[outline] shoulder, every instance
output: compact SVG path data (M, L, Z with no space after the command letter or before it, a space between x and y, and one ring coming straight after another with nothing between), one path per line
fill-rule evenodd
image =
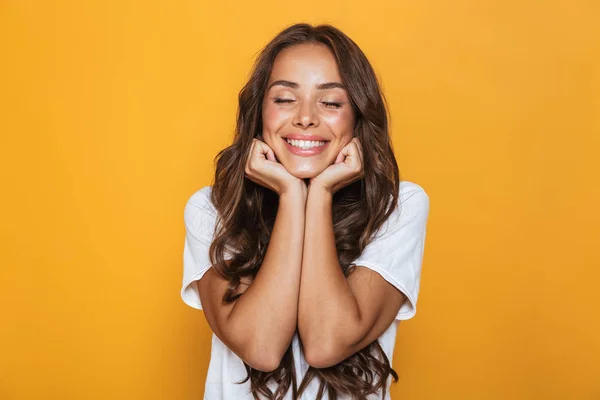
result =
M184 215L186 222L192 222L198 215L209 216L216 216L216 210L211 200L211 194L212 186L205 186L193 193L189 198L186 203L184 211Z
M208 203L212 204L210 200L212 188L211 186L205 186L193 193L189 198L186 205L204 205Z
M426 223L428 218L430 205L428 195L424 188L416 183L409 181L401 181L398 200L392 213L382 228L386 232L390 227L393 232L399 228L406 227L410 227L417 230L422 228Z
M408 181L401 181L400 184L399 196L397 206L395 212L398 216L419 215L428 214L429 210L429 197L424 188L416 183Z
M429 202L429 197L424 188L416 183L409 181L400 181L399 205L405 204L403 203L411 204Z

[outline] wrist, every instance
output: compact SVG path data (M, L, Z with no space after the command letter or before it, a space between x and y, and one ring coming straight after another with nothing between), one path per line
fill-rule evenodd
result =
M305 201L307 197L308 191L307 185L300 179L296 179L295 181L285 187L279 194L280 199L285 198L302 199Z
M332 189L321 183L316 179L311 179L309 184L308 187L308 192L311 193L315 193L321 195L325 195L333 196L333 192Z
M308 188L308 193L307 198L314 199L319 199L319 202L326 202L331 203L333 198L333 192L328 188L317 183L311 182Z

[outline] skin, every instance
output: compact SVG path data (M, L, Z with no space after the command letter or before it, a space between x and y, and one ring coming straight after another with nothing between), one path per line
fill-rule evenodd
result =
M255 278L240 290L245 294L232 304L224 305L221 300L229 282L210 269L197 284L207 321L217 336L248 365L263 371L271 371L277 368L297 329L302 342L306 361L315 368L325 368L336 364L372 343L390 326L405 299L404 295L375 272L360 265L347 279L343 274L338 260L332 218L332 197L335 192L363 176L363 155L361 143L352 135L355 118L346 90L342 87L322 88L323 84L342 82L335 59L327 47L316 44L304 44L285 49L278 54L274 63L263 102L263 141L254 139L245 170L247 178L276 192L280 198L275 224L263 263ZM328 141L324 151L317 155L303 156L291 152L282 137L290 133L318 135Z
M327 83L336 83L343 87L335 59L326 46L310 44L286 48L278 54L273 66L262 108L263 132L264 141L275 154L277 159L290 174L297 178L313 178L332 165L341 151L352 140L355 117L346 90L337 86L320 90L317 85ZM289 151L282 137L290 133L295 133L317 135L328 141L323 153L312 156L300 156ZM285 86L286 81L298 87Z

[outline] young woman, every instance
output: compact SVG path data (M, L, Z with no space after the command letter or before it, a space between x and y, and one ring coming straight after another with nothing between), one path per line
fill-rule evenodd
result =
M280 32L259 55L249 81L240 92L236 134L232 145L218 153L214 185L197 190L187 202L184 213L186 228L182 298L191 307L202 309L214 333L204 399L389 399L389 384L398 378L391 364L398 322L415 316L429 205L428 196L418 184L400 180L390 140L386 107L376 76L365 55L351 39L331 25L296 24Z

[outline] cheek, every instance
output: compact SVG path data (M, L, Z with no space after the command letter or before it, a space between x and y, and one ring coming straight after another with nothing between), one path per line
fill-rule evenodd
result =
M353 129L354 125L354 119L352 114L350 112L346 113L333 113L326 115L322 117L323 119L337 137L339 140L347 136L352 136Z
M284 112L271 105L267 105L263 107L262 120L263 118L263 128L266 133L274 133L281 125L285 121L286 117Z

